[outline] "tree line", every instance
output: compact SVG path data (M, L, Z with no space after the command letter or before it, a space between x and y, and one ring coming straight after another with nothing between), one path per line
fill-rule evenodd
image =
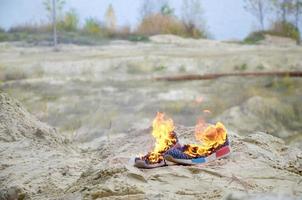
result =
M203 11L201 3L199 0L183 0L182 5L182 12L181 17L176 16L174 9L170 5L168 0L142 0L140 7L140 17L138 25L132 32L132 33L144 35L148 36L156 34L173 34L188 37L198 38L203 37L207 37L207 34L203 17ZM102 21L96 18L90 18L86 19L82 28L82 31L93 34L99 34L104 33L113 35L130 34L131 31L129 26L118 27L118 26L115 10L112 4L109 4ZM56 0L56 5L57 21L56 23L59 30L70 31L74 31L79 29L79 17L75 10L71 10L64 13L63 10L66 0ZM44 5L48 13L49 21L52 21L52 13L53 9L51 5L52 0L45 0Z
M245 0L245 8L248 12L254 16L258 23L259 27L258 36L261 32L265 33L274 34L282 36L287 36L297 40L297 42L300 42L300 36L299 25L301 25L302 19L301 17L302 13L302 0ZM268 27L266 24L270 19L271 22Z
M8 32L20 32L24 31L33 32L48 32L53 28L52 23L52 14L54 9L56 10L57 20L55 24L57 29L62 32L78 32L95 36L126 38L138 35L143 37L158 34L172 34L184 37L199 38L208 38L210 34L208 30L204 16L204 11L201 0L182 0L181 4L180 15L177 16L174 8L170 5L169 0L141 0L139 11L139 22L135 28L131 30L130 26L118 26L118 24L115 10L112 4L108 6L102 20L92 17L85 19L84 24L80 27L80 19L76 10L72 9L66 12L64 8L67 0L57 0L53 9L53 0L44 0L43 3L49 19L48 23L32 27L28 24L21 26L12 27ZM298 27L301 25L302 4L302 0L243 0L245 10L255 17L259 28L252 36L263 37L263 34L274 34L293 38L299 40L300 36Z
M265 22L268 20L266 19L272 17L272 14L276 16L274 17L279 21L284 23L288 22L292 23L298 28L301 22L302 8L302 0L245 0L245 9L253 15L257 20L259 24L261 30L265 30Z

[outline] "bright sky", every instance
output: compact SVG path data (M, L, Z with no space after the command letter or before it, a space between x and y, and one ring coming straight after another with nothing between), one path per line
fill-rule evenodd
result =
M223 40L236 39L242 39L252 30L256 30L257 24L253 17L243 9L243 0L233 0L229 1L223 0L201 0L204 10L204 17L210 32L215 39ZM76 10L80 17L82 23L87 17L95 17L103 21L104 14L109 4L112 4L116 13L119 25L123 25L127 24L133 27L138 23L139 15L140 0L66 0L67 4L64 10L68 10L72 8ZM42 4L43 0L0 0L0 26L6 29L18 24L31 23L39 23L47 20L46 12ZM170 0L170 5L174 8L177 15L179 16L181 12L181 8L182 0Z

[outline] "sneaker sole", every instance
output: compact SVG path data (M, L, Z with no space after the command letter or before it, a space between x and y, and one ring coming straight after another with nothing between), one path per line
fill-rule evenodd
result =
M167 166L166 162L163 160L162 162L154 164L148 164L143 160L136 160L134 164L135 167L140 168L147 169L151 169L161 167Z
M165 155L164 158L168 161L180 164L187 165L195 165L208 163L213 161L219 159L229 156L231 152L231 149L229 145L221 148L215 152L210 155L206 157L190 159L179 159L172 157L174 156L169 155Z
M170 165L175 165L175 163L167 163L166 160L161 161L160 163L152 164L148 164L143 160L139 158L135 158L137 159L134 159L134 166L138 168L147 169L151 169L155 168L162 167ZM172 147L170 148L176 147L180 147L180 145L181 144L177 143Z

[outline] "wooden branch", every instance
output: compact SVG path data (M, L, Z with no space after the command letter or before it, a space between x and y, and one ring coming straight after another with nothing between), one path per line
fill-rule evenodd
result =
M217 73L198 75L191 74L183 75L171 76L155 77L154 80L163 81L184 81L203 80L208 80L215 79L223 77L238 77L253 76L258 77L263 76L267 76L286 77L302 77L302 71L282 71L284 72L278 71L271 71L269 72L242 72L222 73Z

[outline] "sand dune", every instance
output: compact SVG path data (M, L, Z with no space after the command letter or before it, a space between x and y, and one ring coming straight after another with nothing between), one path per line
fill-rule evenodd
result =
M102 46L60 45L60 52L53 52L52 47L38 46L31 46L21 43L0 43L0 199L71 199L251 199L302 199L302 190L301 113L302 83L300 78L286 78L265 77L252 79L236 77L213 80L172 83L149 81L151 77L184 74L200 74L216 72L231 72L283 70L302 70L302 48L293 44L276 44L270 40L268 44L246 45L216 41L184 39L172 36L153 36L150 42L142 43L114 41ZM154 147L150 127L154 114L158 111L163 111L172 117L177 127L176 131L182 144L194 142L194 126L197 119L202 116L209 122L222 121L228 130L233 150L231 157L201 166L171 166L149 170L143 170L133 167L133 160L135 156L146 153ZM206 115L202 110L210 110Z
M0 122L1 146L1 194L0 199L8 199L16 196L34 199L139 199L216 199L227 198L254 199L255 195L266 196L272 198L276 195L295 198L302 195L301 179L302 151L292 147L286 146L282 140L265 133L256 133L243 137L231 132L229 134L233 151L230 157L201 166L171 166L148 170L143 170L133 167L133 158L138 152L145 153L148 146L152 148L150 130L139 130L122 135L112 137L99 142L97 150L89 148L83 149L76 143L72 143L66 140L50 127L38 121L25 110L22 105L2 92L0 98L1 118ZM192 141L193 129L178 125L176 131L182 141ZM14 139L5 139L15 135Z

